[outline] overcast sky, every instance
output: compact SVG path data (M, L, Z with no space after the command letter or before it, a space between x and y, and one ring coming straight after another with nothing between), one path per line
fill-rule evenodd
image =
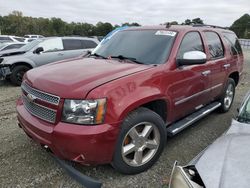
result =
M85 22L95 24L99 21L105 22L109 22L113 24L120 24L126 22L136 22L142 25L156 25L170 21L178 21L179 23L183 22L187 18L191 19L199 17L207 24L211 24L223 26L229 26L237 19L245 13L250 13L250 0L171 0L123 0L111 0L107 1L101 0L28 0L0 0L0 15L6 15L15 10L22 11L25 16L40 17L44 17L49 18L54 17L58 17L68 22L74 21L75 22Z

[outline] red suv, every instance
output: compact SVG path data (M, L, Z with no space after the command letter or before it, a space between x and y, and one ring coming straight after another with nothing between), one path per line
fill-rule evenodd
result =
M56 155L61 158L78 162L82 164L98 164L111 163L114 168L123 173L130 174L142 172L154 164L159 157L166 143L166 137L174 135L217 108L224 112L228 111L233 101L236 87L243 69L243 54L236 35L231 31L225 29L208 26L193 26L165 26L128 28L114 33L102 41L98 47L90 54L84 57L43 66L27 72L22 83L22 96L17 103L17 109L19 125L31 138L52 151Z

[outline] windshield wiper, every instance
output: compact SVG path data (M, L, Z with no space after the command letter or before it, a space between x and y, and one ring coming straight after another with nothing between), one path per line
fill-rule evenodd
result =
M122 55L117 55L119 56L109 56L112 58L117 58L121 60L129 60L138 64L144 64L144 63L139 61L135 58L131 57L127 57Z
M94 54L90 54L89 57L92 56L99 57L103 59L107 59L107 57L101 55L96 53L92 53Z

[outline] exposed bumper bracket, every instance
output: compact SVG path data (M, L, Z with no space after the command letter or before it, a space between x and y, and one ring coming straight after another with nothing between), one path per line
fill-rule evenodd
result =
M92 178L87 176L83 174L79 171L70 165L65 162L65 161L58 158L51 153L49 151L49 153L62 168L74 179L81 184L87 188L100 188L102 187L102 183L100 181L93 179Z

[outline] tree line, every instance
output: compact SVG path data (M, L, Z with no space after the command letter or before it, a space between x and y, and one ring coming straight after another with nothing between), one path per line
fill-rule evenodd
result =
M107 22L103 23L104 22L99 22L95 25L87 23L74 22L68 23L59 18L38 18L23 16L22 12L18 11L14 11L6 16L0 16L0 30L2 34L8 35L12 35L23 36L26 34L37 34L47 36L104 36L115 28L126 25L131 26L141 26L137 23L124 23L120 25L113 25Z
M108 33L114 29L118 27L127 25L128 26L141 26L137 23L124 23L120 25L113 25L107 22L103 23L104 22L99 22L95 25L87 23L74 22L68 23L59 18L38 18L23 16L22 12L18 11L14 11L6 16L0 16L0 34L11 35L23 36L26 34L38 34L46 36L104 36ZM239 38L250 38L250 14L245 14L235 21L233 23L229 28L235 32ZM161 25L168 25L166 24L175 25L184 25L201 24L205 24L201 18L195 18L193 19L187 19L182 23L178 23L177 21L167 22Z

